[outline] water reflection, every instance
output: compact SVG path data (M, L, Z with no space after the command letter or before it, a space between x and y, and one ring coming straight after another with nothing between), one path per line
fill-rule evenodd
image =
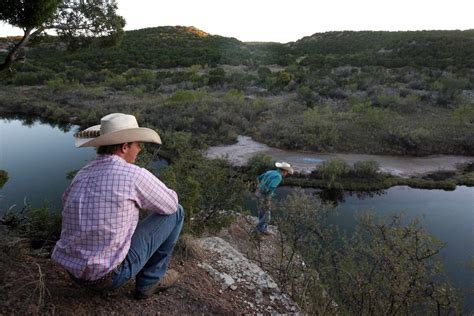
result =
M35 116L20 115L14 114L2 114L1 119L7 122L16 121L20 122L22 126L26 127L31 128L38 123L44 125L48 125L53 128L57 128L64 133L67 133L76 126L72 124L67 122L54 122L47 119Z
M386 194L386 190L366 191L368 192L360 191L346 191L340 188L333 188L329 189L322 189L313 193L318 196L320 200L324 203L331 204L335 206L339 206L337 204L346 202L346 198L354 196L361 200L368 198L372 198Z

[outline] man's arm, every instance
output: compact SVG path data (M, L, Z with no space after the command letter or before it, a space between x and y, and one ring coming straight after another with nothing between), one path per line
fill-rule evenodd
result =
M178 207L178 197L176 192L170 189L154 175L142 167L137 178L136 186L137 202L140 208L146 209L161 214L172 214L176 212Z

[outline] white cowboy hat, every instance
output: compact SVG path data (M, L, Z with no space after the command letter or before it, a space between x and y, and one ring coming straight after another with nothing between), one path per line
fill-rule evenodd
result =
M275 165L277 168L288 171L289 174L293 174L294 172L294 170L289 163L285 162L276 162Z
M145 142L161 144L161 137L152 129L139 127L135 116L121 113L112 113L101 118L101 124L90 127L74 135L76 147L95 147L125 143L130 142Z

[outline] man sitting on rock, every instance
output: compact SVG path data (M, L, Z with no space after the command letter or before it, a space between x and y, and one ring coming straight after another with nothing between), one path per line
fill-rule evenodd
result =
M256 232L262 233L268 235L273 235L274 233L268 229L268 224L271 218L271 211L270 206L272 198L276 189L281 182L283 177L286 177L288 174L293 175L294 171L290 164L285 162L276 162L275 166L279 169L275 170L270 170L262 174L258 178L258 183L256 192L258 212L258 223L256 227Z
M134 164L143 142L162 144L159 135L152 129L140 128L134 116L118 113L114 113L101 118L101 124L89 128L75 135L76 147L97 147L97 158L79 171L63 196L62 225L61 237L54 248L52 259L67 270L72 279L79 284L96 290L105 291L118 288L135 277L135 298L146 298L159 291L169 288L178 280L178 273L173 270L167 270L171 255L183 225L184 211L178 203L177 195L150 172ZM151 214L139 223L139 209L149 210Z

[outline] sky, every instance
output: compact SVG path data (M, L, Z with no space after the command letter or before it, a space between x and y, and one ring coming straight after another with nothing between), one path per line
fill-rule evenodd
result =
M320 32L349 30L358 31L363 30L386 31L431 30L458 30L474 29L474 0L334 0L173 0L169 1L147 0L117 0L119 12L127 21L126 30L169 25L193 26L210 34L236 38L242 41L269 41L286 43ZM19 35L23 32L0 22L0 36Z

